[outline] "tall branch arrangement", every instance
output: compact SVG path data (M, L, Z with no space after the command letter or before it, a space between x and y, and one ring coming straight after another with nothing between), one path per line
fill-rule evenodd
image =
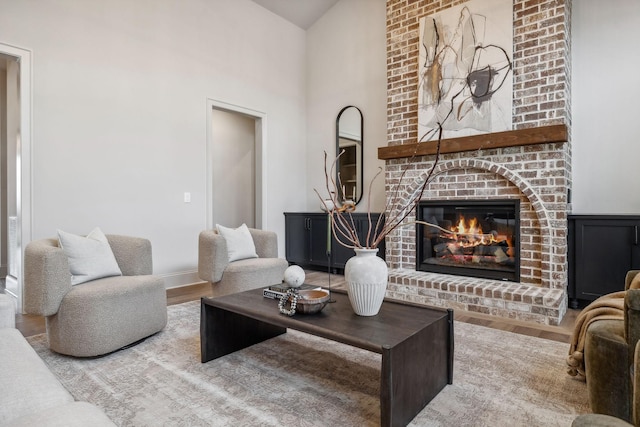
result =
M416 209L439 161L442 138L442 125L438 123L438 127L426 133L419 142L430 139L437 133L437 144L434 162L429 170L425 179L418 191L406 199L401 196L402 185L407 173L407 168L403 169L400 178L387 198L384 216L379 216L375 224L372 219L370 206L373 184L383 171L381 167L371 181L369 187L367 204L368 226L365 242L360 240L352 213L353 209L348 206L341 208L338 198L338 189L342 186L339 175L337 182L335 178L336 163L345 151L340 152L328 170L327 155L325 150L324 157L325 164L324 168L326 189L330 197L326 198L322 197L318 191L314 189L325 209L330 216L332 233L338 243L348 248L377 248L384 238L404 222ZM410 159L416 158L417 147ZM325 201L330 199L331 203Z
M332 203L330 207L316 190L318 196L331 217L331 225L334 237L341 245L351 248L376 248L383 239L400 225L404 225L406 220L416 209L439 161L443 129L443 123L452 118L460 119L466 114L469 101L479 104L488 100L494 92L500 89L512 67L512 63L504 49L496 45L483 46L479 43L471 42L463 46L464 52L456 50L445 38L440 37L441 29L436 26L433 30L435 37L426 42L421 39L421 50L437 52L435 56L427 55L420 71L420 86L424 85L430 99L434 100L438 106L447 106L436 127L425 133L418 142L428 141L437 134L437 148L434 162L420 188L406 199L401 197L402 185L407 173L407 166L402 172L399 180L389 192L387 198L384 218L379 217L375 225L372 223L370 205L372 184L382 172L381 168L371 181L368 193L367 211L368 215L368 228L365 241L361 242L351 213L353 206L342 208L336 208L339 204L338 196L341 185L339 176L337 183L334 178L337 159L345 152L340 153L330 167L331 172L327 173L327 155L325 151L325 169L326 187ZM479 58L489 48L503 52L505 59L479 69ZM450 83L443 85L443 65L448 59L455 60L457 73L450 77L457 80L461 85ZM481 76L491 75L490 84L481 86ZM439 228L438 226L421 221L412 221L408 223L418 223ZM473 57L468 57L468 52L472 47ZM410 158L415 159L417 151ZM456 34L463 30L457 29ZM498 83L494 88L493 83Z

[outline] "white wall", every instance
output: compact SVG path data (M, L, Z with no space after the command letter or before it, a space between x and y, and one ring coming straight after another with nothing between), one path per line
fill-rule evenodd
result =
M7 59L0 54L0 278L5 277L7 273L7 264L8 260L7 253L7 236L8 224L7 201L7 166L6 162L7 154L7 136L6 132L7 128L7 74L6 65Z
M637 45L640 38L640 2L633 0L602 1L598 0L573 0L572 31L572 110L573 192L572 203L573 213L640 213L640 193L637 189L640 178L639 156L640 152L640 124L638 104L640 97L640 83L637 76L640 65L640 56Z
M320 211L320 202L314 192L314 188L326 195L323 151L327 151L330 161L335 160L335 134L336 118L341 109L348 105L355 105L362 111L364 122L364 184L363 199L357 206L357 211L366 211L371 179L385 163L377 159L377 149L387 145L386 76L386 0L341 0L307 31L307 158L308 180L306 189L306 210ZM380 174L374 185L371 200L371 210L378 212L384 210L384 174ZM305 209L302 205L299 210Z
M306 158L305 133L305 32L248 0L198 0L176 1L127 0L101 1L51 0L27 1L0 0L0 42L33 50L33 137L32 141L33 201L33 239L53 236L57 228L83 234L98 225L106 232L149 237L154 249L154 271L165 276L170 284L175 277L195 277L198 233L206 227L206 133L207 97L266 113L268 119L266 228L276 231L280 238L280 252L284 254L284 211L304 194L306 171L304 162L291 162L283 168L281 158ZM183 203L183 192L191 192L192 203Z

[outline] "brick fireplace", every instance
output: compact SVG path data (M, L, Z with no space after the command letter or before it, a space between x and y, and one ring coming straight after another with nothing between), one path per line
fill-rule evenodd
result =
M416 226L409 224L416 219L415 214L386 238L386 257L390 268L388 297L430 305L442 306L551 325L558 325L567 310L567 213L571 183L570 108L570 0L514 0L513 5L513 86L512 131L453 139L445 133L438 163L421 200L519 200L519 278L516 282L416 271ZM420 18L464 2L447 0L437 1L387 0L387 17L388 146L379 149L379 157L386 161L385 184L388 199L396 186L407 199L418 192L435 160L432 143L416 146L418 135L418 23Z

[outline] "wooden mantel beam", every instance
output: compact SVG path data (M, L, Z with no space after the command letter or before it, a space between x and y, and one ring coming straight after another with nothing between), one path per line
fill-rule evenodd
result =
M457 138L443 139L440 150L441 154L480 150L547 143L568 142L568 130L565 124L531 128L478 135ZM378 148L378 158L382 160L405 158L415 156L432 155L436 153L436 141L428 141L424 142L398 145Z

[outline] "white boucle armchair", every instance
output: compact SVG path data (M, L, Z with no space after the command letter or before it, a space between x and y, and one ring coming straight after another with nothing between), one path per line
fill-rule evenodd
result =
M15 327L15 301L7 295L0 293L0 389L2 393L2 402L0 406L0 425L6 427L27 427L31 426L46 427L78 427L82 426L103 427L115 427L115 425L100 408L87 402L75 401L73 397L63 386L19 331Z
M211 283L214 297L253 289L262 288L281 283L288 263L284 258L278 258L277 236L275 232L248 228L254 241L257 257L229 262L227 244L224 237L215 230L206 230L201 232L199 236L199 252L198 272L200 279Z
M80 357L90 357L106 354L139 341L162 330L167 323L166 292L163 279L152 274L152 249L149 240L132 236L106 235L122 275L97 279L72 286L68 258L56 239L43 239L30 242L25 248L24 263L24 300L26 313L45 316L50 350L60 353Z

